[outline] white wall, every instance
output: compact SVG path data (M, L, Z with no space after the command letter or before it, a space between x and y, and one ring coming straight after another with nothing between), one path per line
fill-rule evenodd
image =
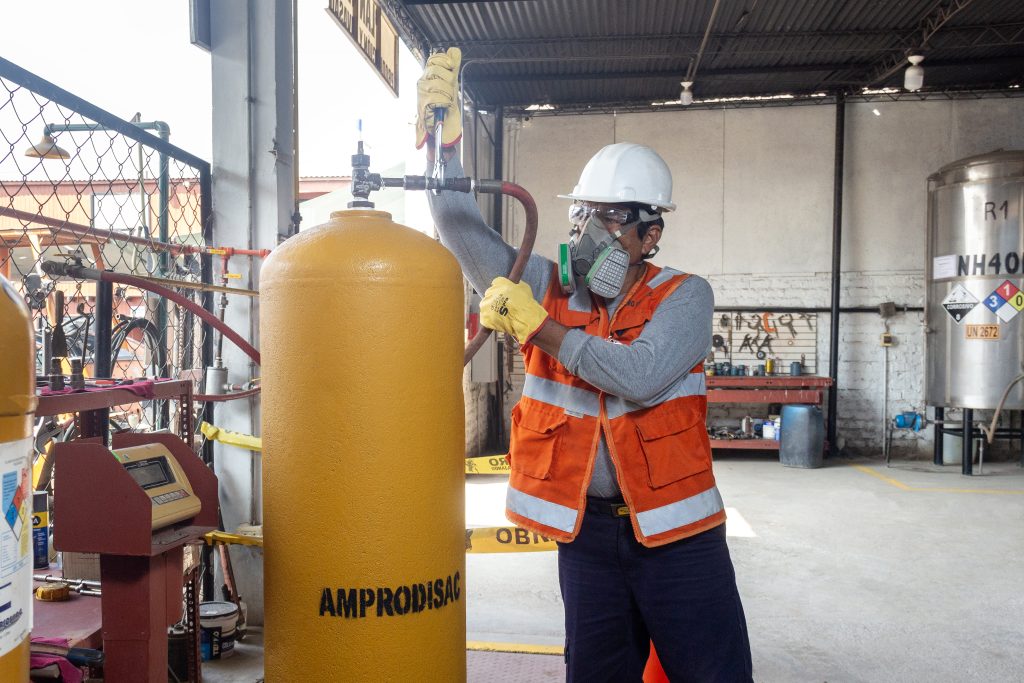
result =
M657 264L670 265L707 277L715 288L717 304L769 309L773 306L828 306L830 294L835 109L832 103L783 107L568 116L540 116L507 124L509 175L536 195L541 217L537 252L552 255L565 236L567 202L554 196L572 189L586 160L604 144L627 141L646 144L659 151L673 170L678 211L669 215ZM926 177L953 160L999 148L1024 148L1024 98L950 101L852 103L847 105L844 197L842 306L874 306L886 300L917 307L923 303L926 220ZM872 314L848 314L841 321L838 418L841 442L853 450L879 452L881 443L883 352L878 342L884 328L881 318ZM923 338L919 314L900 314L889 322L898 344L888 351L888 414L923 407ZM829 315L819 315L819 374L827 374ZM907 449L930 453L930 434L901 434L897 441ZM505 236L515 244L523 219L517 212ZM736 417L723 410L721 419Z

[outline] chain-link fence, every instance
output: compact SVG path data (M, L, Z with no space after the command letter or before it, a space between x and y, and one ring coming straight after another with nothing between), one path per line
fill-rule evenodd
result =
M210 218L210 164L168 143L170 127L161 121L123 120L0 58L0 272L20 290L32 311L37 343L37 375L72 374L72 359L81 359L85 378L127 379L149 377L199 380L213 353L212 331L191 312L140 287L46 275L47 262L78 263L89 269L171 280L173 290L212 311L214 294L187 286L211 281ZM148 401L111 415L119 428L168 429L179 423L172 402Z

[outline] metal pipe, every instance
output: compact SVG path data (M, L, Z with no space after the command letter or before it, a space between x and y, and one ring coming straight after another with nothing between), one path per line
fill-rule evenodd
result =
M199 249L185 245L173 245L109 230L94 228L64 220L18 210L10 207L0 206L0 215L13 218L27 224L35 223L50 228L56 233L66 233L79 237L91 237L105 241L112 241L135 244L159 251L167 250L177 253L190 253Z
M882 380L883 401L882 408L882 443L884 459L887 465L890 459L889 428L888 403L888 380L889 376L888 361L888 346L882 346L883 359ZM887 325L885 330L888 331Z
M202 292L232 294L236 294L251 297L258 297L260 291L241 288L236 288L200 282L181 281L172 279L148 276L132 275L137 279L145 281L152 284L173 288L193 290Z
M159 240L164 243L169 243L169 161L165 152L158 150L158 232ZM156 320L158 339L156 359L157 373L159 377L170 377L171 373L168 355L168 304L166 298L160 296L157 301ZM169 401L163 401L159 411L156 426L157 430L166 429L170 420L170 408ZM170 262L168 253L164 251L159 254L159 274L165 278L170 271ZM155 125L158 135L165 143L169 141L170 130L166 123L157 120Z
M212 178L209 169L200 169L200 216L204 241L207 245L213 243L212 196ZM200 571L201 595L206 602L214 599L214 576L212 564L212 548L207 544L202 545ZM213 327L205 320L202 324L203 335L202 350L202 363L204 370L212 365L214 340ZM202 282L212 282L213 272L213 256L205 251L200 257L201 278ZM204 440L201 453L203 462L214 470L214 443L210 440ZM203 405L203 418L207 423L216 424L214 403L208 402ZM212 314L214 298L213 292L203 292L201 299L203 308Z
M765 311L775 313L831 313L833 309L829 307L789 306L778 306L768 305L728 306L715 306L715 312L736 312L745 313L753 311ZM859 307L839 307L840 313L856 313L879 314L879 307L861 306ZM924 307L919 306L897 305L896 313L924 312Z
M942 437L945 432L943 427L944 415L944 406L935 406L934 411L933 440L933 464L937 466L943 465L943 442Z
M972 475L973 463L973 409L967 408L963 408L963 415L962 438L962 474L968 476Z
M716 0L712 8L708 23L701 42L698 51L687 72L686 81L694 81L703 54L710 36L713 26L720 4L720 0Z
M496 404L497 414L496 445L500 450L504 449L506 441L504 416L505 394L505 382L504 363L505 349L503 344L497 344L496 352L497 374L497 391ZM500 106L495 109L495 134L491 137L493 153L493 176L497 178L505 177L504 168L504 109ZM493 229L500 235L502 234L503 200L502 195L493 195L492 220Z
M832 256L829 371L832 384L828 396L828 423L827 428L830 453L834 456L838 453L837 442L837 413L839 346L839 331L842 237L842 215L845 121L845 92L840 91L836 93L835 109L834 180Z
M109 282L98 282L96 287L95 314L97 326L94 344L94 378L111 378L113 361L112 338L113 310L113 284ZM102 425L100 436L104 446L109 446L109 407L95 412L96 418L94 425Z
M111 282L98 282L96 290L95 313L97 326L94 344L94 377L99 378L110 378L112 374L112 351L113 301L113 286Z
M82 267L75 264L49 261L43 264L44 271L51 276L68 276L78 279L92 279L100 281L97 290L98 325L97 336L97 348L99 344L99 334L110 334L103 329L110 330L112 317L108 317L105 327L100 315L104 312L100 306L102 286L117 283L135 287L156 293L193 312L203 320L221 331L257 364L260 364L260 353L235 331L218 320L216 316L192 301L180 295L172 290L131 275ZM110 300L112 305L112 287L110 287ZM96 375L109 378L109 369L107 375Z
M27 224L33 223L46 226L56 234L66 233L78 237L91 237L99 240L134 244L146 247L155 251L168 251L176 255L185 254L240 255L262 257L268 256L271 250L265 249L245 249L239 248L174 244L138 237L115 231L95 228L65 220L23 211L6 206L0 206L0 216L10 217ZM212 235L206 240L212 241Z

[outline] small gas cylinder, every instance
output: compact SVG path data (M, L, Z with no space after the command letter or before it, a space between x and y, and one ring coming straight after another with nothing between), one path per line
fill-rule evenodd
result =
M13 491L10 501L13 508L5 521L0 520L0 540L6 556L0 568L0 585L10 585L4 591L6 607L0 614L0 681L25 682L29 681L29 647L32 622L32 582L33 562L32 537L32 439L33 413L36 405L35 386L34 336L28 311L21 297L6 279L0 276L0 484L5 492Z
M430 237L393 222L387 212L362 209L335 212L328 223L301 232L273 251L261 270L260 307L265 565L265 673L268 683L299 681L465 681L464 403L462 394L464 309L462 275L452 254Z

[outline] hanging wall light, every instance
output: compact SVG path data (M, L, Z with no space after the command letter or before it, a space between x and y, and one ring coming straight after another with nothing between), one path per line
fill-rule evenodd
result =
M693 104L693 94L691 88L694 82L690 81L681 81L682 89L680 95L680 103L685 106Z
M914 54L907 57L911 65L905 70L904 81L904 87L907 91L916 92L922 88L924 80L924 69L920 64L923 60L925 56Z
M41 141L30 147L25 151L25 156L44 159L69 159L70 155L67 151L57 145L49 131L45 129Z

